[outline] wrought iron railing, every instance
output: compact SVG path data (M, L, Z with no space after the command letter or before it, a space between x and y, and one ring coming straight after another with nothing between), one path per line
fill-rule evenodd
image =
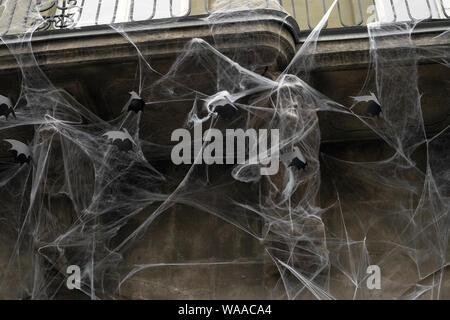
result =
M301 30L308 30L312 29L329 7L333 0L0 0L0 34L10 34L22 32L30 28L36 27L37 31L56 29L61 29L113 23L153 20L164 18L179 18L207 14L220 10L240 10L269 9L285 11L291 15L297 22ZM364 25L375 20L393 22L401 20L446 19L450 18L450 0L339 0L336 10L329 19L328 28L346 28Z

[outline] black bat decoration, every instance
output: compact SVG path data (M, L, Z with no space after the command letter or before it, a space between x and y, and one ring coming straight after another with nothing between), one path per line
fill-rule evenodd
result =
M298 169L299 170L305 170L308 165L308 164L303 155L298 147L294 147L294 150L286 156L284 156L288 159L291 159L288 168L290 167L294 167Z
M7 121L9 114L11 114L15 117L13 118L17 118L14 111L12 101L8 98L4 96L0 95L0 117L3 116L4 116Z
M135 92L133 91L129 93L131 96L129 100L125 106L123 110L123 112L126 111L130 112L131 111L136 112L134 113L143 112L146 104L145 101Z
M296 157L291 162L288 167L295 167L299 170L306 169L307 165L307 163L303 161Z
M375 101L371 101L366 110L366 115L370 116L371 117L376 117L378 118L382 112L381 106L377 103Z
M12 147L8 150L13 154L14 154L16 162L20 163L22 165L25 163L30 163L32 160L31 155L31 151L29 146L19 141L11 139L5 139L6 142L10 143Z
M230 120L234 118L237 112L237 108L233 105L227 96L224 97L219 99L211 103L212 109L212 111L217 113L221 118L228 120Z
M126 129L123 130L125 131L110 131L102 135L107 137L107 139L111 139L113 144L118 147L119 150L124 152L128 152L133 149L133 144L135 144L134 140L133 139Z
M226 120L230 120L234 118L238 112L238 110L233 104L237 96L231 96L228 91L222 91L217 93L213 96L206 100L207 104L206 106L209 112L217 114L221 118Z
M226 105L219 105L214 108L214 111L217 112L220 117L227 120L231 120L232 119L236 116L237 110L233 105L229 104L224 104Z
M379 117L382 112L381 105L378 100L374 93L371 92L369 96L365 96L351 97L357 102L369 102L369 104L365 112L366 115L372 117Z

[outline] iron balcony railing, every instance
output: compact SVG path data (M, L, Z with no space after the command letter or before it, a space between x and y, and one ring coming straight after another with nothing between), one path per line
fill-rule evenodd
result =
M313 28L330 6L333 0L0 0L0 35L20 33L36 26L37 31L70 28L105 24L176 18L209 14L229 10L243 10L266 9L279 10L289 13L297 22L301 31L307 31ZM337 8L329 19L328 28L348 28L365 25L370 22L378 20L385 22L392 22L410 20L439 19L448 19L450 12L450 0L339 0Z

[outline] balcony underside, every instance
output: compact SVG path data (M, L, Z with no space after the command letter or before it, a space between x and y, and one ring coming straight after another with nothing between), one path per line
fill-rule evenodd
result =
M118 116L128 97L127 93L135 88L135 76L138 65L136 49L121 34L109 27L98 26L77 30L62 30L36 34L32 41L33 51L40 66L56 87L65 89L81 103L107 121ZM172 25L156 23L125 25L127 33L154 69L163 74L169 70L175 60L183 51L186 44L194 37L203 38L217 49L242 65L260 74L264 73L268 66L270 71L267 77L283 70L294 56L302 38L294 21L281 17L279 12L268 12L245 23L234 20L221 21L220 25L208 25L200 18L185 18ZM364 27L345 34L326 32L318 43L311 85L332 99L344 105L351 106L351 97L358 93L366 77L370 61L369 41ZM426 128L431 133L440 131L450 124L449 104L450 100L445 87L450 79L447 67L425 60L419 64L419 88L423 93L422 106ZM192 105L192 101L154 103L142 120L142 138L165 145L169 143L170 135L173 130L182 126ZM363 140L377 137L356 118L337 113L321 112L319 116L323 141ZM437 51L427 51L423 54L434 60L450 56L449 50L444 50L449 44L446 37L434 38L442 32L442 24L424 24L413 37L418 47L424 49L441 48ZM0 92L13 92L17 98L20 79L17 62L3 44L0 48ZM205 75L197 74L198 89L206 93L215 93ZM394 45L387 40L379 50L395 50ZM159 76L146 74L146 82L151 83L158 80ZM148 101L154 101L156 96L143 96ZM11 44L16 40L10 38Z

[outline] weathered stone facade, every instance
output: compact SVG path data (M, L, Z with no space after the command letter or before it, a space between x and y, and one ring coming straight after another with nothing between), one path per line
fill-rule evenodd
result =
M257 239L244 230L212 214L184 204L177 204L155 219L136 244L123 258L127 265L153 265L136 273L121 284L119 296L125 299L257 299L286 298L278 269L268 255L267 248L273 245ZM50 34L36 34L31 43L38 63L55 85L65 89L83 105L105 120L110 120L119 115L125 98L122 93L133 78L137 65L135 48L121 35L108 28L97 27L80 31L54 31ZM202 38L246 67L246 61L255 66L251 53L256 51L259 62L254 71L273 79L289 64L301 45L294 35L295 26L283 24L283 19L263 13L258 21L237 24L224 19L213 35L208 24L193 19L182 22L175 28L139 24L126 31L145 56L149 56L160 73L167 72L188 41L195 37ZM325 157L333 157L354 162L377 162L392 156L392 150L356 118L331 112L318 112L322 151L327 156L320 159L321 183L317 205L325 209L337 201L328 170L341 170L340 184L354 183L358 178L345 171L345 167L337 167ZM346 105L351 104L351 98L360 88L365 79L370 59L370 51L368 37L363 32L348 39L339 39L327 33L317 44L315 63L310 85L333 100ZM355 285L335 269L328 270L330 293L339 298L408 298L408 292L401 292L405 287L433 281L431 276L421 280L413 270L416 266L408 257L399 255L384 265L390 276L382 291L363 292L354 297ZM422 110L427 131L430 135L441 131L450 124L448 85L448 70L445 65L427 62L418 66L420 90L429 93L422 98ZM141 137L163 145L170 145L170 133L183 125L191 105L178 102L153 104L151 111L142 116ZM418 48L424 49L424 56L437 60L448 57L448 37L434 37L442 32L432 28L419 28L412 38ZM18 64L4 44L0 49L0 92L13 92L19 96ZM361 180L360 189L367 187L367 197L361 200L349 189L339 197L362 202L362 210L372 202L389 200L389 189L386 194ZM48 200L66 216L58 218L62 226L75 218L69 201L63 197ZM169 176L182 180L188 168L173 166L168 159L158 159L153 162ZM132 218L128 225L120 231L116 241L127 236L129 231L142 224L155 207L150 206ZM346 220L347 230L355 240L365 237L357 232L361 227L351 225L366 221L371 224L370 212L360 212L361 216L356 220ZM421 298L450 298L450 278L447 270L439 276L443 278L439 296L432 291ZM21 295L15 276L11 273L0 297L13 298ZM8 269L8 257L14 242L2 241L0 253L0 270ZM380 222L378 234L370 234L370 239L388 239L396 234L389 233L390 226ZM330 230L339 230L339 212L323 217ZM426 150L420 147L413 156L420 168L426 170ZM387 40L378 50L397 50L398 43ZM327 232L312 221L308 225L312 234ZM77 297L74 293L61 288L56 298ZM36 252L21 252L25 260L41 259ZM380 246L370 251L381 255L392 248ZM251 227L263 234L267 225L262 222ZM294 298L315 298L306 289ZM15 132L25 140L30 139L30 131ZM332 251L332 243L323 242L315 244ZM220 177L223 170L218 166L212 170ZM209 87L208 83L201 83L202 75L197 75L200 86ZM1 149L1 158L6 159L8 154L6 149ZM63 263L60 272L64 274Z

